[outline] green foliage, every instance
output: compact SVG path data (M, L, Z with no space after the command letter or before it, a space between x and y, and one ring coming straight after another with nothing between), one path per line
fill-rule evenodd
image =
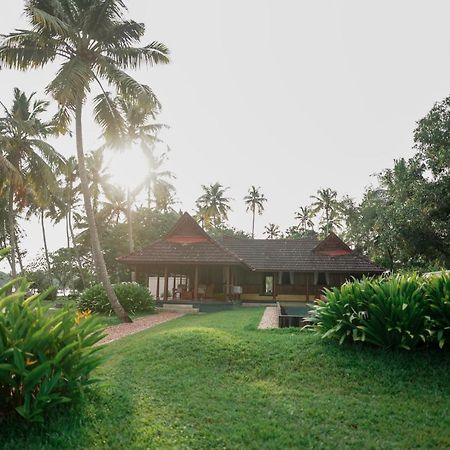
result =
M185 316L109 344L105 350L110 357L97 371L104 382L96 388L95 395L87 395L78 409L65 414L54 414L43 429L38 426L24 428L13 421L0 424L0 439L2 450L31 449L161 449L348 449L447 449L450 445L450 352L387 352L377 348L330 345L312 333L303 332L298 329L257 330L264 308L241 308L231 311Z
M385 348L402 348L408 350L427 344L432 345L439 344L440 349L449 341L450 327L450 275L445 275L429 278L424 278L417 275L401 275L392 277L374 279L366 278L326 291L326 300L317 302L312 319L315 329L321 333L323 338L337 339L341 345L344 342L362 342Z
M28 421L43 422L46 411L60 404L72 401L78 397L86 385L91 384L94 380L89 378L90 373L101 363L102 358L98 353L101 347L93 347L103 336L101 327L94 318L82 318L73 311L67 308L51 315L40 303L48 293L38 294L27 298L29 285L24 279L20 278L7 283L0 290L0 375L0 415L10 414L15 411ZM15 287L14 293L9 292Z
M113 285L114 290L121 305L130 315L140 311L153 311L155 307L154 300L148 289L143 286L133 282L124 282ZM89 310L93 312L108 314L113 314L106 292L102 284L97 284L83 291L78 300L78 307L81 311L85 311Z

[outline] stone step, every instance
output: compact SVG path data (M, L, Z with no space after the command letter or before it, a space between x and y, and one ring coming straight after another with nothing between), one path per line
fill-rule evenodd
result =
M194 308L194 306L193 305L181 304L164 304L162 308L165 311L170 311L183 312L193 314L199 313L199 308Z

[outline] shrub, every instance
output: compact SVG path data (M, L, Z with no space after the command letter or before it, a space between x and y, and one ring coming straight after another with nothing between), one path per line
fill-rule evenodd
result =
M46 411L62 403L69 402L78 397L85 386L93 382L89 377L92 370L100 364L102 357L97 353L102 347L92 347L103 337L102 328L95 319L77 316L74 311L66 308L54 314L49 313L48 308L41 306L41 302L49 292L26 297L30 284L20 278L5 284L0 291L0 415L10 414L15 411L28 421L42 422ZM11 294L12 287L17 289Z
M124 282L113 285L114 290L122 306L128 313L133 314L140 311L154 311L155 307L154 299L147 288L134 282ZM78 308L83 311L88 310L99 313L109 314L113 313L103 285L97 284L85 290L78 299Z
M429 279L427 283L426 295L430 309L429 314L431 325L433 329L433 335L429 338L441 347L442 349L447 342L447 347L450 343L450 274L444 274L441 276L434 276Z
M445 275L427 279L414 274L375 279L365 278L325 291L325 300L317 302L311 320L315 329L325 338L337 339L341 345L344 342L363 342L384 348L401 348L409 350L421 345L438 343L441 348L450 337L450 306L449 302L450 284L449 276Z

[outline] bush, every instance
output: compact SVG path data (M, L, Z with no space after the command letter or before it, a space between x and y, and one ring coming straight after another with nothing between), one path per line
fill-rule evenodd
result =
M317 302L312 315L313 327L321 333L323 338L337 339L341 345L344 342L362 342L385 348L401 348L409 350L424 344L437 345L441 348L450 340L450 275L426 278L415 275L403 275L375 279L365 278L325 291L325 300Z
M78 397L85 386L93 382L89 377L92 370L100 364L102 357L97 353L102 347L92 347L103 337L102 328L92 317L84 318L67 308L52 314L40 303L48 293L38 294L25 298L30 285L25 280L19 278L4 285L0 291L0 416L10 414L15 411L28 421L42 422L46 411L62 403L69 402ZM10 293L13 287L17 288L14 293Z
M141 311L154 311L155 307L154 299L147 288L134 282L125 282L112 285L120 303L127 313L132 314ZM82 311L90 310L98 313L109 314L113 313L103 285L97 284L85 290L78 299L78 308Z

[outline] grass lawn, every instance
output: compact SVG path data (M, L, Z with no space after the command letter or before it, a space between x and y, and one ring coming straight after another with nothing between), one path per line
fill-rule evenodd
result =
M107 346L105 351L110 358L96 373L102 380L71 413L67 409L51 414L46 426L0 423L0 445L5 449L99 448L110 449L202 449L225 448L241 449L370 448L426 449L450 447L450 352L395 353L357 347L343 347L323 342L312 334L295 330L256 330L262 308L243 308L239 310L194 316L187 316L128 337Z

